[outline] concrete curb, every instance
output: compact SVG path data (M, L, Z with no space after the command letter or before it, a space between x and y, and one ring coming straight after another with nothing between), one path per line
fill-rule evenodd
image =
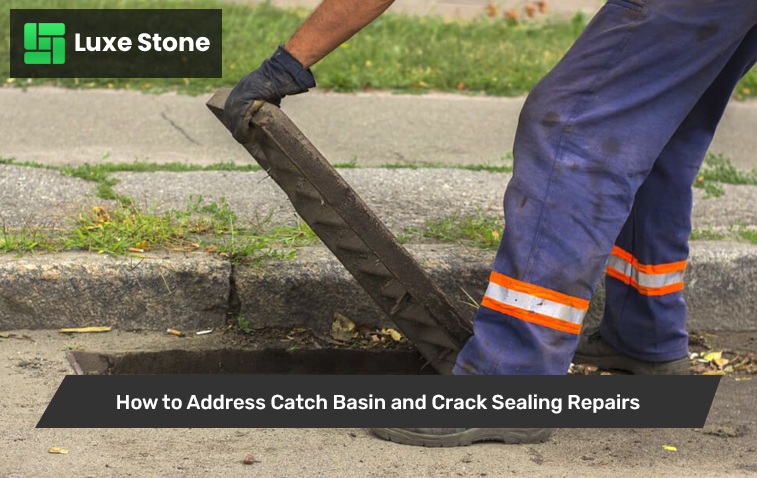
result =
M78 253L33 256L20 258L0 257L0 330L53 328L89 325L114 325L121 329L163 330L168 327L189 330L225 324L228 317L241 317L250 321L253 327L308 327L322 333L328 332L335 311L361 324L388 326L390 322L332 255L322 246L301 249L293 261L267 262L263 267L237 267L204 253L161 255L144 260L116 259L101 255ZM689 326L691 330L717 332L757 330L757 246L743 243L705 241L692 243L685 295L689 305ZM465 315L472 318L475 308L462 304L468 301L463 289L478 301L483 296L494 252L467 249L458 245L412 245L407 248L447 293L452 295ZM594 324L601 316L603 292L599 290L586 321Z
M225 322L229 301L231 264L206 254L153 256L148 259L115 259L108 256L89 253L66 253L57 255L40 255L17 258L10 256L0 256L0 329L26 328L36 329L100 325L112 325L121 329L139 329L164 330L169 327L180 327L194 329L220 325Z

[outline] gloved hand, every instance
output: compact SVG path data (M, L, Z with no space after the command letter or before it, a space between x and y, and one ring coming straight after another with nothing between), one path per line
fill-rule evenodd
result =
M234 87L225 103L224 121L236 140L241 143L249 142L252 135L250 120L256 109L252 107L255 100L262 100L280 106L280 101L284 96L302 93L316 86L314 77L309 68L305 69L300 62L284 49L283 44L276 51L271 58L266 60L255 70L245 77Z

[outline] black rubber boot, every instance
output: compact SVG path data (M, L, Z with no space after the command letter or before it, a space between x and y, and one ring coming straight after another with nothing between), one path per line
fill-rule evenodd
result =
M509 444L532 443L544 442L551 436L552 428L375 428L371 430L380 438L397 443L407 445L431 447L446 447L467 446L477 442L491 441Z
M580 338L576 353L573 359L573 363L593 365L604 370L619 370L638 375L691 375L691 366L688 356L665 362L648 362L630 357L619 352L611 346L602 338L598 327L588 328Z

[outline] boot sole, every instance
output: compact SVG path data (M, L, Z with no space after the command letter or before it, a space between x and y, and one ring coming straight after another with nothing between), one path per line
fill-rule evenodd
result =
M640 361L627 356L620 355L600 357L587 356L576 354L573 360L574 363L593 365L603 370L616 370L628 372L637 375L691 375L691 364L687 357L668 362L657 363Z
M431 447L451 447L468 446L478 442L499 442L507 444L517 444L540 443L548 440L552 432L552 428L480 428L470 429L459 433L444 435L433 435L414 432L407 430L387 428L372 428L373 433L385 440L404 445Z

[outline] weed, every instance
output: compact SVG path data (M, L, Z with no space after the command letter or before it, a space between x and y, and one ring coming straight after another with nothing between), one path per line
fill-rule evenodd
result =
M699 229L695 228L691 231L690 238L691 241L706 240L724 240L727 236L719 232L713 231L711 227L707 227L706 229Z
M708 152L698 175L697 179L701 178L704 181L714 181L728 184L743 185L757 185L757 170L747 171L740 170L733 166L729 158L725 157L723 154L719 154Z
M726 193L718 183L741 185L757 185L757 170L747 171L740 170L734 167L729 159L723 155L708 152L704 160L701 168L692 186L706 190L704 198L720 197Z
M3 220L2 227L2 233L0 236L0 253L6 254L11 253L21 254L32 253L37 250L50 250L53 248L51 236L41 229L37 229L29 227L25 227L18 230L10 230Z
M252 333L254 329L253 329L251 321L249 319L241 317L237 317L236 329L244 333L248 334Z
M462 216L456 215L446 218L430 221L421 232L423 237L429 238L445 242L460 243L480 248L493 250L498 247L503 227L503 222L501 218L488 218L479 213L475 216ZM408 230L408 234L417 234L418 230Z
M743 222L739 221L738 223L730 228L731 232L736 235L737 238L753 243L757 244L757 232L753 229L747 229L747 226Z

